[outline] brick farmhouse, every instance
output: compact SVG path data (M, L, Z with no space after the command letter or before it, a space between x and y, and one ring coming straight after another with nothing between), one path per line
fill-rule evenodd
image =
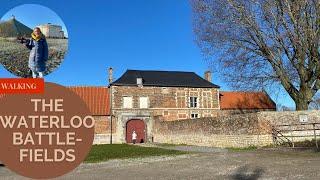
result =
M105 143L110 143L110 138L115 143L130 143L132 132L136 130L138 142L153 142L154 138L154 125L156 121L173 121L209 117L228 116L228 115L262 111L276 111L276 105L268 95L264 92L230 92L220 91L220 87L211 82L211 73L207 70L203 78L193 72L167 71L153 71L127 70L120 78L113 82L107 87L84 86L82 87L67 87L82 98L89 108L93 117L95 118L95 144ZM109 76L112 80L112 69L110 69ZM4 95L0 94L0 98Z
M127 70L120 78L110 84L109 87L68 87L73 91L79 95L87 104L96 120L96 125L95 130L96 134L94 143L109 143L112 135L112 139L113 143L130 143L132 138L131 133L136 130L138 142L150 142L154 141L153 128L155 121L171 121L209 117L223 116L233 114L262 111L276 111L276 105L265 92L228 92L220 91L220 87L211 82L211 73L207 70L203 78L192 72L166 71L153 71ZM108 76L112 77L112 71L110 71ZM112 134L111 131L111 119L112 121Z

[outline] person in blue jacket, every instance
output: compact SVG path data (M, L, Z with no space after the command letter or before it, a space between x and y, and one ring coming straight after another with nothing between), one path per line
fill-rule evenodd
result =
M48 47L47 42L45 37L42 33L39 27L35 27L31 35L31 39L27 40L25 44L27 48L31 50L30 52L28 66L32 72L32 77L35 78L43 78L45 70L46 70L46 62L48 59Z

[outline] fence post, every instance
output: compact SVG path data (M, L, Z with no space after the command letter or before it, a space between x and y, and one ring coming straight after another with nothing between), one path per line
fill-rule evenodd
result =
M294 148L295 147L293 133L292 126L293 125L289 124L291 135L292 147Z
M276 147L277 146L277 142L275 141L277 141L276 137L277 139L275 131L275 128L272 124L271 128L272 126L272 132L273 146Z
M319 149L318 145L316 132L315 123L313 123L314 134L315 142L317 150Z

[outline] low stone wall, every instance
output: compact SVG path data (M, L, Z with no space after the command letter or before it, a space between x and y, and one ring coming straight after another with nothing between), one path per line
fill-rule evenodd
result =
M164 121L156 121L154 128L154 142L164 143L183 144L206 146L225 147L246 147L251 145L256 146L263 146L273 144L272 129L272 125L284 131L286 127L278 126L285 124L299 124L299 115L304 114L308 116L309 123L320 123L320 111L294 111L282 112L268 111L266 112L261 112L223 116L208 118L191 119L166 122ZM291 138L292 141L299 141L307 139L311 140L313 137L313 131L303 131L297 132L284 133L284 135L290 135L299 136L309 135L308 137L300 138ZM298 125L297 128L311 128L303 125ZM320 134L320 131L316 131L317 134Z
M303 114L308 116L308 123L320 123L320 111L289 111L285 112L266 111L260 112L242 114L228 115L223 115L216 117L195 119L191 119L171 121L164 121L154 118L155 119L151 135L152 135L154 142L164 143L183 144L206 146L225 147L246 147L251 145L258 146L263 146L273 144L272 131L272 126L275 126L278 130L282 131L282 134L288 136L298 136L288 138L293 142L297 141L310 140L314 138L314 134L313 130L306 131L306 129L313 129L312 125L282 126L281 125L299 124L299 115ZM96 124L94 144L106 144L110 143L110 117L106 116L94 116ZM118 125L122 133L122 125L119 125L115 119L113 119L113 143L121 143L124 141L120 141L119 130L117 131ZM303 131L285 131L291 128L294 129L300 129L305 131ZM320 130L315 132L320 136ZM316 127L320 129L320 124Z
M240 110L234 109L230 110L226 109L227 110L221 110L217 111L216 117L227 116L241 114L255 113L267 111L274 112L276 112L272 109L261 109L245 110Z
M154 132L154 142L164 143L183 144L206 146L225 147L246 147L251 145L256 146L262 146L272 144L272 138L270 125L267 122L259 120L256 113L252 113L248 114L244 114L228 116L208 118L192 119L167 122L161 121L156 121Z
M257 115L261 120L266 120L270 122L270 123L274 125L293 124L299 124L299 115L307 115L308 117L308 123L320 123L320 111L318 110L314 110L310 111L284 111L282 112L272 111L258 112Z
M312 123L320 123L320 111L315 110L313 111L295 111L273 112L259 112L257 117L261 120L269 121L272 126L276 127L274 128L280 131L282 135L287 136L287 137L290 141L295 142L314 139L314 127ZM308 119L308 122L304 123L299 122L299 116L301 115L306 115ZM316 129L320 129L320 124L316 124L315 127ZM320 135L320 130L316 130L316 135Z
M155 139L155 142L161 143L178 144L183 144L201 146L224 147L237 147L260 146L264 146L272 144L272 136L270 135L214 135L216 134L208 135L204 135L197 133L196 133L191 136L189 135L178 134L180 135L166 134L167 135L162 134L158 134Z

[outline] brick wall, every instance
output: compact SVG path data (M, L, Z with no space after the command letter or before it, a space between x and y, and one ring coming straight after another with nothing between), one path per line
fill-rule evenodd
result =
M148 109L144 109L147 110L152 110L152 116L162 116L164 120L171 121L169 120L186 119L191 118L191 114L195 113L199 114L199 117L208 117L215 116L219 110L218 89L212 88L189 88L167 87L141 87L129 86L131 87L123 86L112 86L112 100L113 98L112 106L114 111L124 111L128 112L129 111L144 110L139 108L139 97L148 97L149 100L148 105ZM129 109L123 108L123 97L125 96L132 97L133 101L133 107ZM189 96L194 96L198 97L198 108L189 108Z
M110 116L93 116L95 120L95 134L109 134L111 129L110 124ZM115 120L113 118L113 133L115 132L116 126Z
M93 116L95 120L95 135L94 144L108 144L110 141L110 134L111 130L110 123L110 116ZM113 122L112 131L115 137L117 125L115 119L113 119Z

